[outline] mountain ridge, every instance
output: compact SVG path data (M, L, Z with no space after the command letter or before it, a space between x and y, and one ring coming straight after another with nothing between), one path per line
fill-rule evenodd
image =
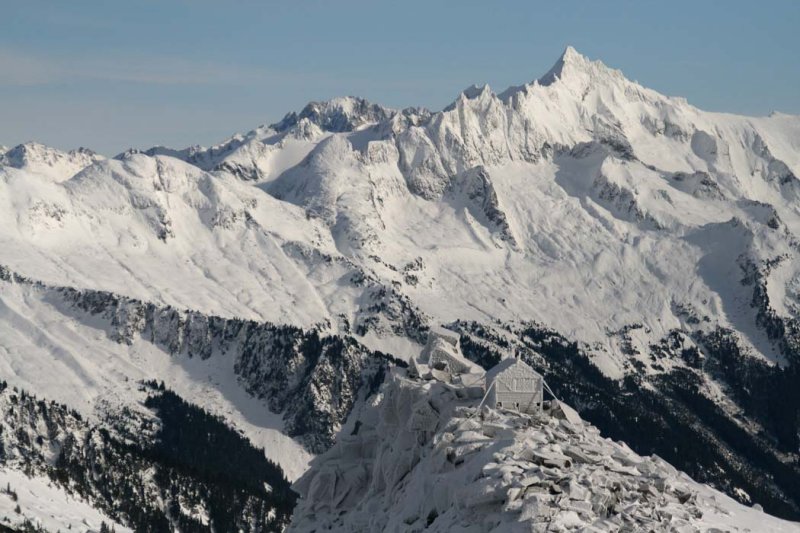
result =
M154 166L167 180L175 182L169 173L211 172L205 183L223 184L223 175L254 181L282 204L293 204L323 224L311 223L310 232L331 232L333 251L360 262L372 255L396 255L388 263L415 261L416 257L405 257L382 244L406 230L391 227L395 209L431 210L414 198L439 202L447 216L470 233L476 246L493 248L509 246L525 261L546 261L564 255L554 249L540 222L529 220L528 205L517 207L519 195L541 194L513 174L523 172L554 179L560 189L547 203L578 200L577 209L590 217L582 223L596 225L619 240L619 221L633 223L637 231L651 229L685 233L701 223L722 223L722 203L704 202L711 217L700 217L696 198L756 200L774 206L776 193L787 203L796 198L798 157L782 158L798 142L773 142L774 134L751 128L750 119L738 119L734 129L749 146L735 153L725 131L708 132L688 122L698 119L696 108L682 104L658 111L668 100L658 98L651 102L617 71L590 61L569 46L548 75L553 81L546 86L536 81L504 100L486 87L457 99L451 109L421 117L383 108L378 112L364 100L347 98L314 105L281 133L267 127L234 137L210 151L195 147L179 151L152 148L141 155L166 158ZM562 94L555 108L553 87L566 85L563 72L595 72L605 80L590 93L586 110L576 115L570 110L581 102L566 101ZM162 242L169 237L171 220L160 199L139 197L135 200L151 212L149 226L157 228ZM616 97L645 102L640 120L624 122ZM360 131L325 131L327 109L346 123L351 114ZM45 220L66 210L62 202L37 206ZM221 205L227 219L253 215L251 210ZM175 156L192 164L186 171L167 161ZM116 168L97 166L95 174L121 175ZM561 125L577 121L582 126L568 133ZM68 184L85 178L60 176ZM784 220L779 208L770 220ZM738 215L734 207L732 215L746 221L751 215ZM136 154L130 152L119 157L126 162ZM126 163L123 172L140 172ZM495 306L488 316L505 312ZM44 273L32 271L38 278L47 279ZM586 178L593 175L592 184L587 189ZM52 279L74 284L74 279ZM332 130L349 129L340 124ZM776 117L780 123L791 119Z

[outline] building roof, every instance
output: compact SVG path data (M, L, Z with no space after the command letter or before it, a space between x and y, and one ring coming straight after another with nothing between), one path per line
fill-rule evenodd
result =
M486 372L486 381L487 385L497 377L502 372L515 366L518 366L540 377L542 376L526 363L520 359L513 357L509 357L502 360L496 365Z
M577 411L563 402L557 399L556 404L556 409L559 409L561 413L566 420L574 425L579 426L583 424L583 422L580 416Z

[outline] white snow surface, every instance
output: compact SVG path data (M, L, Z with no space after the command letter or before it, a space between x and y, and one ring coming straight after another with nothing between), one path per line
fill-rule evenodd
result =
M105 290L147 301L229 317L235 316L337 332L349 331L373 302L369 298L376 284L394 289L432 326L458 320L538 321L590 346L595 364L609 376L621 377L630 362L612 333L634 323L643 325L630 334L634 346L646 346L693 317L703 318L699 327L730 326L757 357L782 360L755 321L752 286L742 283L747 265L764 266L770 304L781 316L798 317L800 203L800 116L747 117L701 111L680 98L663 96L568 48L552 70L537 80L496 94L487 86L469 88L441 113L421 109L393 110L350 97L314 104L274 125L236 135L210 148L132 150L110 160L84 149L64 152L35 143L0 150L0 264L47 284ZM283 433L280 419L242 391L225 356L190 360L169 356L148 343L118 344L97 323L66 313L33 289L3 283L0 289L0 372L7 381L91 415L99 405L122 405L138 379L159 379L183 397L227 418L296 480L312 458ZM408 358L422 348L390 327L379 326L359 338L369 346ZM723 496L716 496L720 506L758 526L763 515L727 506Z
M26 519L34 525L46 531L54 531L99 532L103 522L118 533L124 533L133 531L106 516L86 502L74 495L67 493L64 488L54 484L47 478L39 476L28 477L19 470L5 468L0 470L0 524L11 527L21 526ZM8 487L16 495L16 499L6 491ZM15 512L18 505L20 513Z
M104 157L84 148L64 152L35 142L28 142L12 148L0 146L0 166L6 166L16 168L54 180L61 180L66 179L87 166L105 159Z

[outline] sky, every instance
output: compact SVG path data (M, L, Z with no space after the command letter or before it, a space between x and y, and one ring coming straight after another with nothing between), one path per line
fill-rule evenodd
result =
M586 1L372 1L170 0L71 0L67 2L29 0L0 3L0 146L35 140L63 149L85 146L110 156L130 147L209 145L262 124L270 124L311 101L353 94L391 107L424 106L437 111L451 102L465 86L487 83L496 91L541 77L553 64L567 45L624 72L626 76L667 95L683 96L702 109L763 116L773 110L800 115L800 0Z

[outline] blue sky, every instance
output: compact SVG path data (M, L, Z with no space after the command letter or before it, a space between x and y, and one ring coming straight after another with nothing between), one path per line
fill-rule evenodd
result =
M0 145L36 140L62 148L86 146L111 156L125 148L163 144L176 147L216 142L233 133L276 121L310 100L353 94L394 107L420 105L440 110L472 83L488 83L497 91L538 77L548 70L568 43L661 93L688 97L689 102L705 109L757 115L776 110L800 115L800 1L613 1L433 1L374 2L342 0L281 2L232 0L226 2L162 0L152 1L71 0L67 2L29 0L3 3L0 16Z

